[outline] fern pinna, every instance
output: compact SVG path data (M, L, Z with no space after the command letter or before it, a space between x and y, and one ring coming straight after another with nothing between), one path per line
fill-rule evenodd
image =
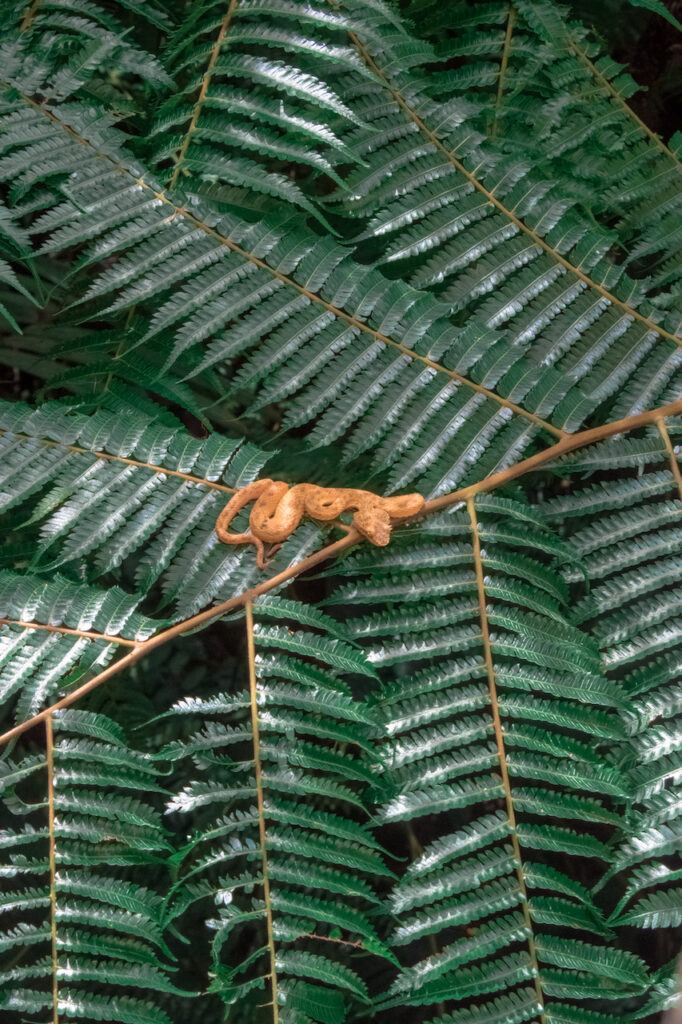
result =
M364 790L372 783L374 722L367 702L355 699L343 675L356 672L368 681L375 675L359 651L338 636L333 620L277 598L246 607L248 683L241 691L179 701L169 712L204 723L160 755L190 761L193 779L170 800L169 813L194 814L200 829L176 857L181 872L170 896L169 919L176 920L197 900L207 904L212 982L209 989L247 1020L257 1004L271 1000L275 1019L345 1020L345 1002L364 1006L370 1001L365 983L340 954L347 951L360 962L370 956L394 960L371 919L378 901L373 889L375 878L393 877L377 840L368 827ZM301 619L309 628L292 629L280 624ZM283 747L282 737L298 737L288 753Z
M47 719L45 753L24 752L3 762L1 780L3 807L3 877L10 885L3 898L3 917L11 924L2 934L1 947L6 956L0 1005L3 1010L23 1018L47 1013L119 1021L141 1020L165 1024L171 1020L161 1004L162 994L183 995L173 981L174 959L164 937L163 898L158 886L171 850L158 805L163 790L153 757L130 748L120 727L105 716L71 709Z
M592 582L591 591L576 605L576 622L588 625L603 652L602 659L609 676L618 682L627 699L624 720L628 741L617 756L629 774L627 817L615 837L613 861L601 884L611 896L613 925L650 929L677 928L682 920L679 807L679 702L677 668L679 653L679 618L676 600L678 591L679 519L682 508L682 478L674 444L680 433L679 419L662 420L640 442L605 442L588 453L580 451L560 463L563 472L579 473L588 466L593 480L565 498L555 498L547 505L551 520L559 517L569 526L572 544L582 555ZM617 467L623 478L605 487L603 475ZM664 989L664 1003L674 999L675 983Z
M660 138L630 104L639 85L608 40L555 1L209 0L165 6L150 0L11 0L0 36L0 452L0 877L0 1020L110 1022L119 1024L603 1024L615 1020L655 1024L676 1008L682 923L680 691L680 184L679 137ZM639 22L675 31L675 16L658 0L636 0ZM327 500L287 519L296 493ZM408 490L418 499L403 518L385 511ZM248 499L275 480L266 514ZM381 507L383 532L362 526Z
M626 776L607 758L608 746L623 738L622 699L602 674L596 645L590 647L570 620L567 589L551 566L574 561L571 549L549 531L537 512L513 499L482 495L461 509L431 521L415 537L396 542L385 556L363 553L348 558L342 571L354 577L339 588L332 601L361 608L381 599L388 609L349 620L351 634L366 641L368 659L386 678L377 703L386 734L378 794L381 824L406 823L416 854L389 898L394 917L393 944L404 955L403 970L381 1001L380 1006L434 1005L450 999L469 1009L470 1019L557 1020L581 1020L579 1008L587 999L607 1009L609 999L622 1000L632 993L647 988L646 968L628 954L613 951L606 916L581 881L586 860L601 873L611 857L603 838L620 826L619 804L627 794ZM415 943L431 936L431 954L415 959ZM481 1006L470 1005L480 995L493 1000Z

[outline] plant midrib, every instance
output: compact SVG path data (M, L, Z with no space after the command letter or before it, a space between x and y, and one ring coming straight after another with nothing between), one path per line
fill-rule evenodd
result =
M639 312L595 281L563 256L502 203L440 140L394 85L369 52L357 34L350 32L349 37L363 60L406 115L422 134L488 202L492 206L568 272L575 276L612 305L619 308L629 317L641 323L650 331L682 348L682 339Z
M480 384L424 355L418 353L404 344L371 327L364 321L325 300L320 296L300 285L292 278L274 269L266 262L211 227L184 206L179 206L162 191L158 191L142 177L136 175L124 165L109 155L99 151L73 128L57 116L51 109L21 93L22 100L45 116L68 134L76 143L93 151L97 157L110 164L120 173L130 178L139 187L148 191L160 202L169 207L174 214L181 217L223 246L268 274L360 332L414 360L480 394L553 435L560 438L567 436L565 431Z

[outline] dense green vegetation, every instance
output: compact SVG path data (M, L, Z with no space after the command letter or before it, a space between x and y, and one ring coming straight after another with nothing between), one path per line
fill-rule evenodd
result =
M550 0L203 0L167 5L154 0L9 0L0 35L0 360L4 374L0 404L0 878L0 1020L142 1024L389 1024L603 1024L657 1020L676 1003L675 959L682 939L682 470L682 136L649 128L636 79L613 55L653 25L677 41L676 5L649 0L563 7ZM417 490L428 500L424 517L397 528L387 548L306 519L259 570L252 547L220 544L215 519L235 490L261 477L391 494Z

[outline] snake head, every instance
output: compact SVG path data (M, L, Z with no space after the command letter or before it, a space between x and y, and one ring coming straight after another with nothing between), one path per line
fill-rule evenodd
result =
M353 515L353 524L362 535L372 543L378 546L385 546L389 544L391 533L391 518L388 512L378 504L374 504L360 509Z

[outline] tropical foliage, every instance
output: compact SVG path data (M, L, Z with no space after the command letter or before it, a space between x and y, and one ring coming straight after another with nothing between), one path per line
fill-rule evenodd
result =
M166 6L153 0L11 0L0 34L0 357L6 376L0 400L0 878L0 1020L172 1024L389 1024L607 1024L613 1020L654 1022L677 1004L676 959L682 939L682 467L682 139L659 137L630 107L640 86L595 31L553 0L404 0L202 0ZM424 515L397 528L386 548L305 520L259 570L252 547L221 544L214 530L218 514L238 488L262 477L425 496ZM678 45L676 13L660 0L620 1L618 15L660 22Z

